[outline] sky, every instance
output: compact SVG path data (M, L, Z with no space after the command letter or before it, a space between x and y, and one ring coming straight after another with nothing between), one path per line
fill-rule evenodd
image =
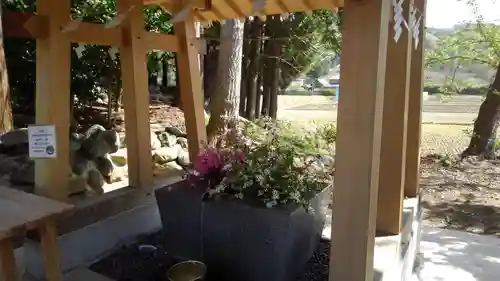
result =
M465 0L427 0L427 12L426 27L449 28L458 23L475 19L474 14L470 6L467 5ZM479 7L479 11L485 21L492 22L500 22L500 0L475 0Z

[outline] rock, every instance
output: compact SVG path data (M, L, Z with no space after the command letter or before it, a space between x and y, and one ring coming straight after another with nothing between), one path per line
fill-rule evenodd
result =
M128 168L125 164L125 166L115 167L110 177L110 182L112 183L122 181L126 179L128 174Z
M12 156L4 155L0 154L0 175L8 175L15 171L19 170L24 164L30 161L29 157L26 156L28 155L18 155Z
M172 147L164 147L154 151L153 160L156 163L160 164L164 164L169 162L174 161L178 158L178 154L181 148L179 145L175 145Z
M327 155L323 155L319 157L319 161L324 165L327 167L334 167L335 165L335 161L334 157Z
M159 138L162 144L162 146L167 147L173 147L177 142L177 137L167 132L159 132L158 134L158 138Z
M181 137L177 137L177 144L179 144L182 148L187 150L188 146L188 142L187 138Z
M18 169L14 171L10 174L10 180L11 184L16 185L34 185L35 171L35 167L34 160L30 162L26 163L23 165Z
M88 129L83 138L81 149L80 149L86 157L88 159L93 159L104 156L108 154L116 152L120 146L120 138L117 132L113 130L105 130L101 125L95 125Z
M160 149L162 147L162 143L157 134L152 131L150 132L151 142L151 149L153 150Z
M94 160L96 168L101 174L109 184L110 180L112 174L114 170L114 166L110 156L106 155L105 157L101 157L97 158Z
M103 194L104 192L103 186L104 184L104 178L101 174L97 169L93 169L93 170L88 171L87 179L87 183L89 190L97 194Z
M181 166L188 166L190 163L189 155L188 151L182 148L179 148L178 151L177 163Z
M82 147L83 135L76 133L71 133L70 136L70 154L71 152L75 152L77 151Z
M184 174L184 170L180 165L175 162L170 162L163 165L155 165L153 171L154 176L161 176L159 177L168 176L181 176Z
M69 187L69 195L72 195L82 193L86 191L87 189L87 179L83 177L72 174L72 176L69 180L68 189Z
M187 138L187 134L183 132L179 129L174 127L167 127L165 128L165 132L166 132L177 137L182 137Z
M17 129L6 133L0 136L0 143L4 146L8 148L9 147L16 146L29 143L28 133L28 129L26 128L20 128L22 129Z
M0 136L0 153L7 153L12 155L19 154L28 154L29 150L29 146L28 129L23 127L22 129L17 129L6 133Z

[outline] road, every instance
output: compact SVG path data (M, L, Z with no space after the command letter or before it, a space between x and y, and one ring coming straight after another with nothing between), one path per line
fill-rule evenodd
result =
M465 96L439 97L431 96L428 100L424 101L422 119L423 123L452 124L471 124L476 117L480 105L482 101L482 97L478 96ZM337 113L337 106L330 97L312 96L303 96L299 97L291 96L280 96L279 102L280 104L280 109L278 112L278 117L293 120L335 120Z

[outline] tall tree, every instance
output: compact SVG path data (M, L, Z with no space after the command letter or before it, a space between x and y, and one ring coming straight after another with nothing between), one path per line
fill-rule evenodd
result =
M494 80L490 87L485 99L481 105L478 114L477 119L475 120L473 133L469 145L462 154L463 158L468 156L477 155L481 155L488 159L492 159L495 158L496 137L500 118L500 65L499 63Z
M245 108L247 118L252 121L255 120L257 111L256 107L260 106L259 75L260 66L261 64L260 55L262 43L262 22L259 17L255 17L251 23L249 34L250 39L249 44L250 44L249 49L248 56L249 64L248 68L246 84L247 95L246 110Z
M210 102L210 109L211 117L207 129L207 133L209 140L214 138L220 131L229 126L235 125L237 119L239 114L239 92L241 88L241 76L242 56L243 40L244 24L238 19L233 19L221 24L219 53L217 77L216 81Z
M6 61L4 49L3 31L2 22L2 9L0 4L0 132L6 132L12 130L13 126L12 113L11 103L10 92Z
M437 66L449 69L451 74L443 86L442 91L446 93L458 93L467 81L461 81L456 75L459 69L465 66L479 66L496 71L493 81L490 85L485 99L481 105L476 119L474 123L474 127L470 142L467 148L462 152L462 158L470 156L482 156L486 158L491 158L495 156L495 147L498 124L500 116L500 27L496 25L484 23L480 18L476 22L465 25L452 34L440 39L437 43L437 46L431 50L426 54L426 66L430 67Z

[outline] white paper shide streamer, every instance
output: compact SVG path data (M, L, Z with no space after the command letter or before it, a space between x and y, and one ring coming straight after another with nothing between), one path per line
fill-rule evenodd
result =
M417 49L419 45L420 29L422 16L420 15L418 19L419 20L414 21L413 28L412 36L413 35L414 48Z
M394 22L393 31L394 29L394 35L393 39L397 42L398 42L401 36L403 30L402 26L404 19L403 12L403 8L402 3L403 5L404 0L392 0L393 10L394 10L394 14L393 18Z

